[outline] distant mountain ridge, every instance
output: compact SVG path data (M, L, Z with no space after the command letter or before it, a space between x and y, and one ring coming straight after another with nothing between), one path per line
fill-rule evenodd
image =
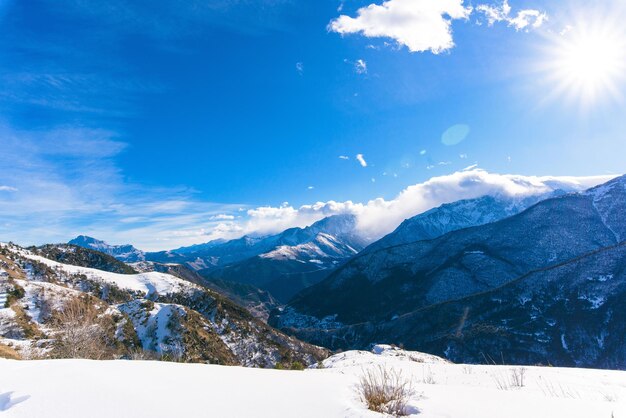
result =
M146 262L183 264L200 273L210 282L215 283L227 281L252 286L266 290L285 302L297 292L319 281L344 261L355 255L370 242L358 233L356 216L352 215L332 215L303 228L290 228L278 234L264 237L245 236L234 240L215 240L208 243L179 248L175 250L156 252L143 252L130 245L111 245L91 237L79 236L69 243L109 254L120 260L129 263ZM254 295L255 301L257 297L255 292L246 290L246 294Z
M203 275L209 278L248 284L265 289L280 300L286 301L297 292L323 279L329 272L364 248L368 241L357 233L357 224L356 217L352 215L335 215L323 219L305 228L292 228L262 241L261 246L270 250L218 269L200 271Z
M104 253L114 257L119 260L125 262L136 262L145 260L145 253L131 245L112 245L108 244L104 241L87 236L81 235L68 242L68 244L90 249Z

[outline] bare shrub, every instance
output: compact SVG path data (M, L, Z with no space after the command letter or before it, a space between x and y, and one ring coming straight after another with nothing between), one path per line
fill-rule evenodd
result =
M549 380L538 377L537 384L543 393L547 397L559 398L572 399L581 399L580 395L577 391L573 389L568 386L564 386L559 383L555 385L554 383Z
M161 356L158 352L148 350L144 350L140 348L134 348L128 351L128 359L138 361L143 360L154 361L161 360Z
M358 384L358 390L362 399L370 410L395 416L403 416L408 415L407 410L407 404L412 394L414 393L411 381L403 376L401 371L397 371L393 369L389 369L383 366L379 366L374 368L368 369L362 375Z
M524 387L525 385L525 377L526 369L522 367L523 368L519 368L511 369L510 382L511 380L511 386L516 387Z
M509 374L510 375L497 374L493 374L492 377L496 383L496 387L501 390L509 390L515 388L521 388L525 386L525 378L526 368L511 368Z
M617 402L618 398L618 396L613 393L609 393L601 392L602 397L604 401L609 402Z
M423 373L423 377L422 382L426 384L436 384L435 377L429 365L427 369L422 368Z
M99 317L97 308L88 297L77 297L66 301L61 310L54 312L52 316L52 325L58 330L51 355L57 358L68 358L101 359L110 354L107 344L105 326Z

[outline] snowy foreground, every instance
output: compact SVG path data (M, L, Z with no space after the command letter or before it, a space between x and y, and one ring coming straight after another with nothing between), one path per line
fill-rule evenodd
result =
M522 418L554 417L581 418L626 418L626 372L597 370L536 367L519 368L514 366L471 366L451 364L439 358L415 352L408 352L385 346L376 346L372 352L352 351L336 355L324 361L324 368L295 371L270 370L221 366L142 361L104 361L68 360L24 361L0 360L0 416L65 418L76 417L311 417L379 417L383 415L367 410L357 393L357 382L365 369L382 365L402 371L403 375L412 378L414 392L407 409L415 417ZM515 386L513 376L523 373L524 387Z

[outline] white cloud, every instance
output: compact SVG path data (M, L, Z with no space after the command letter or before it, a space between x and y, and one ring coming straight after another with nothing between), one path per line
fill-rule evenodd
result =
M490 27L499 22L504 22L517 30L527 30L531 28L539 28L548 18L547 13L534 9L523 9L514 14L507 0L503 0L501 4L480 4L474 9L463 0L388 0L380 4L373 3L357 10L355 17L341 15L329 23L328 30L342 35L349 34L360 34L369 38L389 38L395 40L398 45L407 47L410 52L431 52L436 55L454 48L452 25L453 20L467 20L475 11L484 15Z
M362 233L371 239L377 239L395 229L403 220L440 205L462 199L476 198L487 194L523 197L559 189L570 191L582 190L607 181L615 176L568 177L505 175L491 173L475 167L468 167L464 170L447 175L434 177L424 182L407 187L392 200L377 198L364 203L328 201L305 205L298 208L285 204L278 207L261 207L247 211L248 218L240 224L221 225L219 231L209 235L211 239L224 237L228 238L245 234L267 234L276 233L291 227L302 227L328 216L336 214L353 214L357 216L358 227Z
M354 65L355 71L358 74L367 74L368 70L367 67L367 63L362 59L358 59L355 63Z
M483 4L477 6L476 11L484 14L487 20L489 26L491 26L498 22L504 22L518 30L541 27L548 18L547 13L534 9L526 9L518 11L516 15L511 15L512 9L507 0L503 0L502 4L498 6Z
M356 157L355 157L362 167L367 167L368 164L364 158L363 154L357 154Z
M467 154L459 154L459 158L462 159L467 159L468 155L467 157Z
M313 190L314 188L314 186L308 186L307 189L309 190Z
M350 157L343 155L341 155L337 158L344 160L349 160L350 158Z
M426 155L427 151L427 150L424 149L420 151L420 155Z
M295 65L296 71L299 73L297 74L303 75L304 71L304 64L301 62L297 62Z
M0 191L11 192L17 192L18 190L17 188L9 186L4 185L0 185Z
M466 167L461 171L469 171L477 168L478 166L478 164L474 164L472 165L471 165L467 167Z
M387 0L380 5L374 4L358 9L356 17L342 15L329 22L328 30L342 34L353 34L358 33L370 38L382 37L394 39L399 45L404 45L412 52L422 52L429 51L435 54L447 51L454 46L452 35L451 21L455 19L467 19L472 11L472 7L465 7L462 0Z

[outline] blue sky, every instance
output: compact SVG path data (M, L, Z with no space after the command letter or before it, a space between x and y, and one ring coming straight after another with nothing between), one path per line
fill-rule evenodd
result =
M290 225L302 225L335 210L327 208L313 216L299 217L299 209L317 202L367 203L378 198L391 202L408 187L457 172L475 164L485 172L531 176L586 176L624 173L625 129L623 33L619 23L625 12L617 0L607 0L592 6L580 1L531 1L393 0L389 1L221 0L156 1L0 0L0 239L26 244L65 240L84 232L115 242L132 242L147 249L159 249L259 231L270 232ZM591 51L607 51L599 57L576 53L576 60L603 62L603 68L586 68L583 76L568 54L565 65L562 51L581 50L586 39L593 40ZM272 220L260 227L258 207Z

